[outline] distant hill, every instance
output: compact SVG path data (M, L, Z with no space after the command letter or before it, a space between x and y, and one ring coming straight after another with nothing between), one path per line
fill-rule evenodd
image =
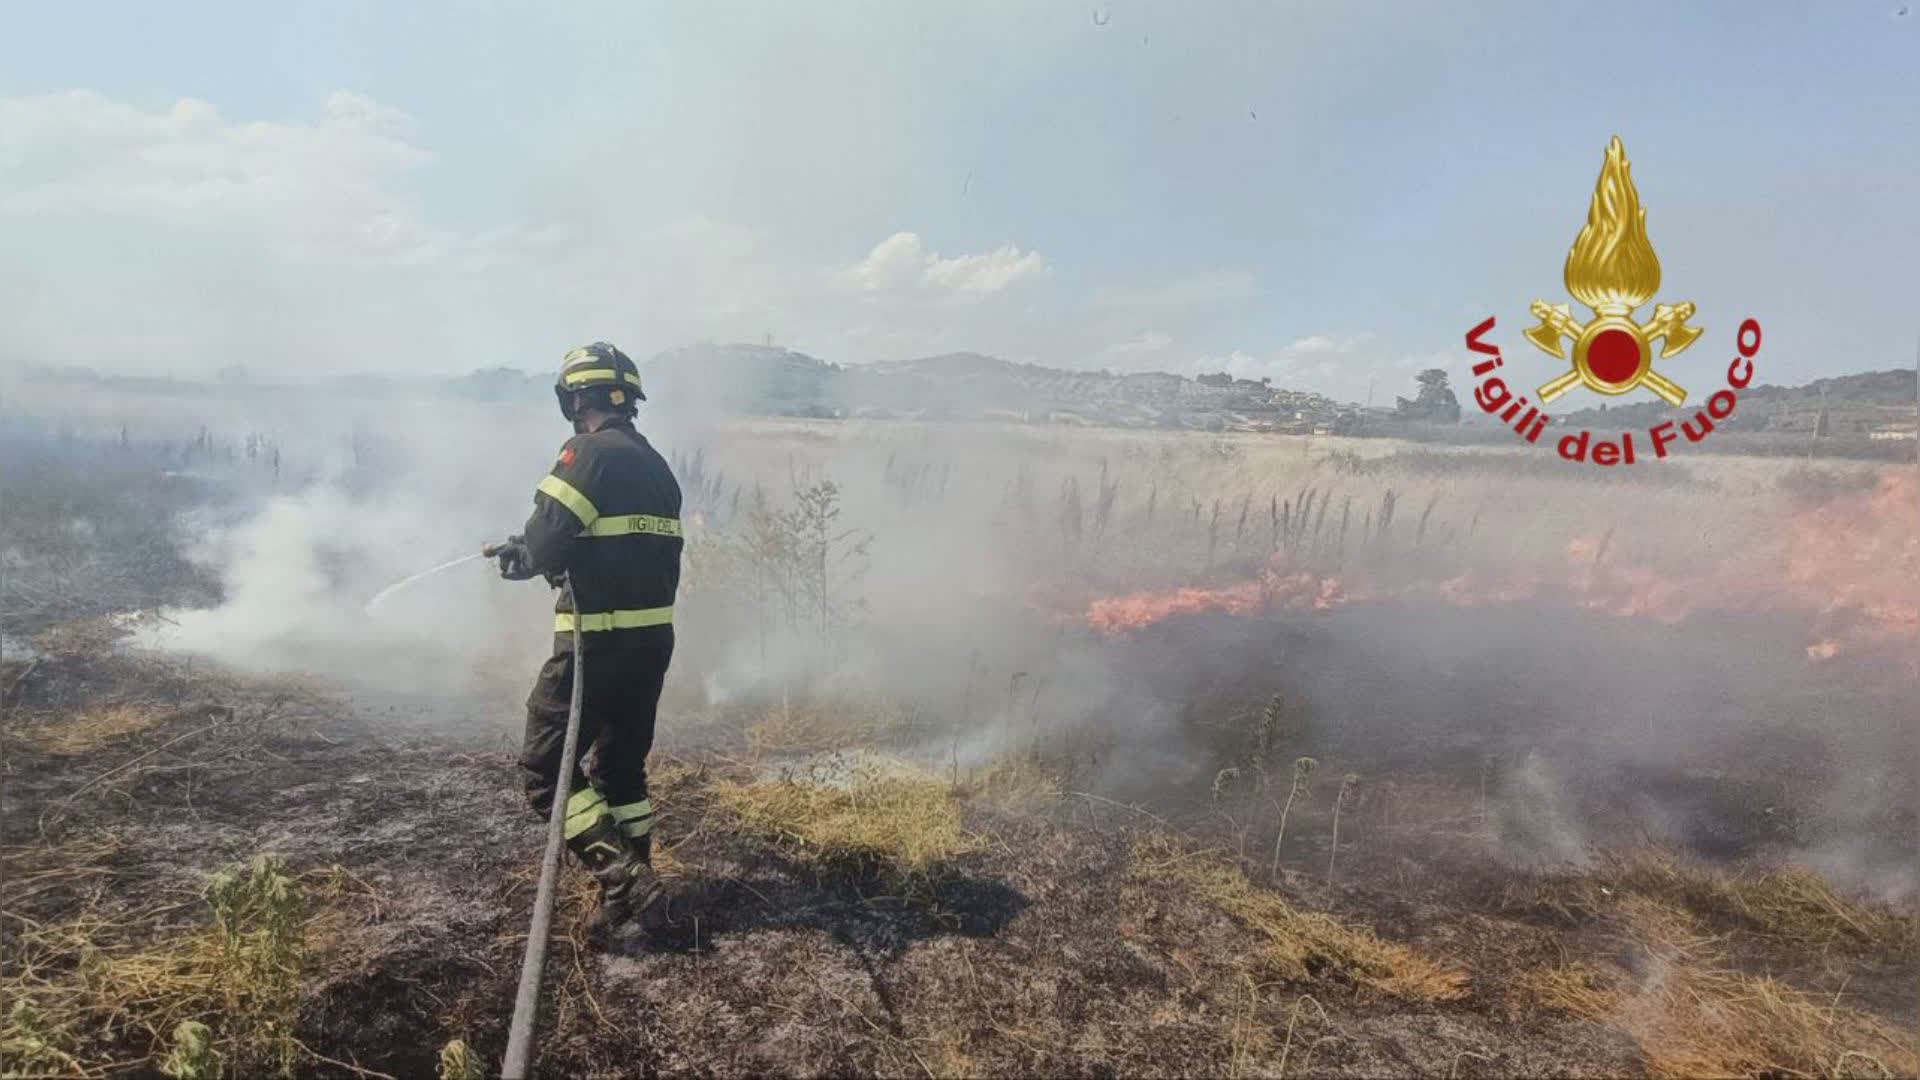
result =
M676 402L676 407L761 415L838 416L838 385L843 373L840 367L805 354L773 346L697 344L670 349L641 364L642 381L650 397Z
M1210 430L1330 430L1358 410L1317 394L1279 390L1263 383L1220 374L1193 379L1165 372L1117 374L1105 371L1066 370L965 352L865 365L838 365L774 346L703 344L667 350L641 365L647 390L684 407L752 414L824 417L980 418L1112 426L1192 428Z
M987 419L1020 422L1212 431L1392 435L1444 442L1479 441L1499 436L1475 408L1461 424L1411 424L1391 410L1368 410L1312 392L1284 389L1221 372L1191 377L1170 373L1063 369L964 352L861 365L841 365L781 347L749 344L693 344L666 350L639 364L649 397L679 410L731 414L828 418ZM1717 450L1751 453L1830 453L1898 459L1914 455L1916 372L1894 369L1822 379L1795 388L1764 384L1742 391L1738 412L1721 430L1741 437L1714 441ZM201 395L212 385L222 394L246 397L278 393L294 383L348 396L443 395L497 402L537 400L549 392L551 374L493 367L454 377L381 373L302 379L235 368L213 383L194 378L118 377L116 387L163 395ZM1702 378L1686 408L1674 410L1655 400L1582 409L1556 417L1566 427L1643 429L1670 417L1690 416L1705 403ZM29 380L72 381L82 368L34 368L25 373Z
M1796 388L1763 383L1742 391L1737 413L1721 427L1726 431L1813 435L1820 427L1825 413L1825 434L1837 437L1914 430L1917 373L1912 369L1891 369L1820 379ZM1695 390L1686 406L1676 410L1654 400L1629 405L1583 409L1559 417L1565 424L1575 427L1603 425L1627 428L1648 427L1665 419L1692 415L1705 402L1705 394Z

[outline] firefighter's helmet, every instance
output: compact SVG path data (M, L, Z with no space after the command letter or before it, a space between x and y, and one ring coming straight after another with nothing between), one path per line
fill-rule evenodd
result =
M608 342L595 342L570 351L565 355L554 389L563 416L570 421L577 419L579 402L585 398L616 412L633 412L633 402L646 400L637 366L624 352Z

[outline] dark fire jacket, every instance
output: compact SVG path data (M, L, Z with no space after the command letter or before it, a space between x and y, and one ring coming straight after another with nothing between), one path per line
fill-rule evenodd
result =
M627 421L615 421L595 432L575 436L564 445L550 474L537 485L534 511L523 532L534 570L547 574L567 573L570 589L577 593L583 634L670 624L679 577L683 538L680 514L683 496L667 462ZM570 634L573 624L568 595L563 591L556 609L556 634Z

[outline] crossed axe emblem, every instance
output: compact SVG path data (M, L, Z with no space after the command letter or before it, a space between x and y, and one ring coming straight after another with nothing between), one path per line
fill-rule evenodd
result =
M1539 387L1538 396L1544 405L1582 384L1599 393L1618 396L1644 386L1673 406L1684 404L1687 391L1652 368L1652 342L1662 338L1661 360L1685 351L1704 331L1686 323L1697 311L1695 303L1657 304L1652 318L1644 326L1633 322L1630 308L1617 304L1596 310L1596 317L1584 324L1574 319L1568 304L1551 305L1535 299L1529 311L1541 320L1539 325L1524 332L1527 339L1544 352L1559 359L1569 358L1561 339L1573 342L1572 370Z

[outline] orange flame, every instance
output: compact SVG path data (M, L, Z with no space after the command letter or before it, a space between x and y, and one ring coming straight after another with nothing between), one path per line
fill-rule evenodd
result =
M1346 600L1340 580L1304 573L1282 574L1270 568L1251 581L1220 588L1183 587L1164 591L1145 591L1093 601L1086 614L1086 621L1093 628L1111 636L1139 630L1174 616L1216 612L1240 616L1252 616L1279 610L1326 610Z
M1862 646L1912 649L1920 634L1920 478L1907 473L1884 476L1872 491L1841 498L1796 516L1792 523L1783 583L1820 607L1818 624L1834 639L1835 648L1828 655Z
M1874 490L1844 497L1790 519L1781 545L1724 562L1705 575L1675 576L1648 567L1600 561L1602 543L1596 537L1577 537L1568 543L1566 568L1560 574L1511 574L1489 580L1472 574L1373 589L1332 578L1268 567L1254 580L1218 588L1187 588L1140 592L1094 601L1084 616L1090 626L1111 636L1138 630L1175 615L1215 612L1245 617L1282 611L1325 610L1342 604L1379 599L1426 599L1463 607L1504 606L1559 597L1589 611L1675 623L1706 611L1778 611L1807 615L1810 660L1867 652L1902 653L1911 664L1920 634L1920 479L1904 474L1884 477Z

